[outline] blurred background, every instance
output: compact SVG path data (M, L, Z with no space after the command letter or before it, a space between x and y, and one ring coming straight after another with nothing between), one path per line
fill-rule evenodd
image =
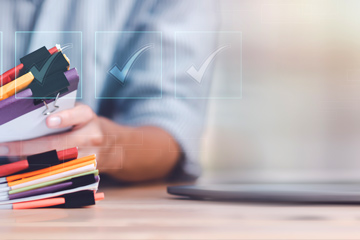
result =
M318 0L265 1L261 0L221 0L219 9L222 21L220 31L240 31L242 35L242 44L237 45L242 52L242 76L235 78L226 78L231 73L223 71L221 66L216 67L211 95L225 94L232 88L242 88L242 98L225 100L214 99L210 101L208 122L202 144L202 149L199 153L205 170L205 177L218 176L227 179L231 176L238 179L256 181L356 181L360 179L360 20L358 12L360 1Z

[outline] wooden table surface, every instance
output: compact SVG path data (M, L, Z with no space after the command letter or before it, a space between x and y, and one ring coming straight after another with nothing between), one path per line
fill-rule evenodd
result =
M106 199L93 207L81 209L48 209L20 210L12 211L3 209L0 213L0 239L249 239L360 239L360 206L343 206L299 205L295 206L211 202L194 201L177 199L166 194L166 185L150 185L146 186L104 188Z

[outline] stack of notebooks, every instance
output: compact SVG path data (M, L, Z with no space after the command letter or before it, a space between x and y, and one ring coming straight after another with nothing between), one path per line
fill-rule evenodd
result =
M98 201L104 199L104 193L97 193L100 177L97 169L96 156L94 155L78 158L78 148L65 149L67 150L58 151L54 150L29 156L24 160L6 164L0 166L0 209L24 209L50 207L75 208L83 207L93 205Z
M6 142L24 140L35 138L50 134L56 133L68 129L51 129L46 126L46 117L54 112L58 110L65 110L74 107L78 88L79 78L76 68L70 69L70 61L67 56L63 53L64 47L57 45L49 50L45 46L21 58L18 65L11 69L0 75L0 133L0 142Z

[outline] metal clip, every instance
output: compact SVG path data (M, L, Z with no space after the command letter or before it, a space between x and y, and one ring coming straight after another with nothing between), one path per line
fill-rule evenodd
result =
M60 95L60 93L58 93L54 101L54 109L50 110L48 105L45 100L42 100L46 108L42 113L44 115L49 115L57 110L60 107L57 105L57 101Z

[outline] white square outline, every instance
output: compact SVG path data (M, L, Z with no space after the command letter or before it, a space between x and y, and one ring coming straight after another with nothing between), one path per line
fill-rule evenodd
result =
M210 100L238 100L242 99L242 83L243 79L242 77L243 73L242 60L242 55L243 51L242 44L242 31L175 31L174 35L174 69L174 90L175 88L174 94L174 98L177 99L182 99L193 100L197 99ZM241 78L240 85L240 92L241 97L179 97L178 98L176 88L177 90L177 60L176 62L177 54L176 48L177 38L177 34L179 34L180 33L209 33L220 34L224 33L224 34L228 33L233 34L240 34L241 38L240 45L241 54L240 59L240 80Z
M163 93L162 88L163 90L163 65L162 61L163 57L162 42L162 31L95 31L95 40L94 44L95 49L94 53L95 53L94 59L95 63L95 74L94 72L95 80L95 99L146 99L162 99ZM160 97L105 97L97 96L97 82L96 77L97 79L97 72L96 74L97 68L97 63L96 59L97 53L97 34L99 34L100 33L115 33L119 34L126 33L156 33L160 34L160 52L161 56L160 79Z
M16 54L17 44L17 34L20 33L25 33L29 34L38 33L71 33L69 34L75 33L80 34L80 66L81 70L80 71L80 75L78 72L79 78L79 83L81 87L80 90L80 96L78 97L76 96L75 98L71 97L66 97L66 95L61 98L68 99L82 99L83 93L83 48L82 35L82 31L16 31L15 34L15 60L14 65L15 63L15 72L16 70L16 66L17 58ZM17 93L14 94L16 95L14 95L16 99L55 99L52 97L39 98L29 97L23 97L19 98L17 97ZM77 91L79 91L79 88L77 88ZM16 88L16 83L15 85L15 90Z

